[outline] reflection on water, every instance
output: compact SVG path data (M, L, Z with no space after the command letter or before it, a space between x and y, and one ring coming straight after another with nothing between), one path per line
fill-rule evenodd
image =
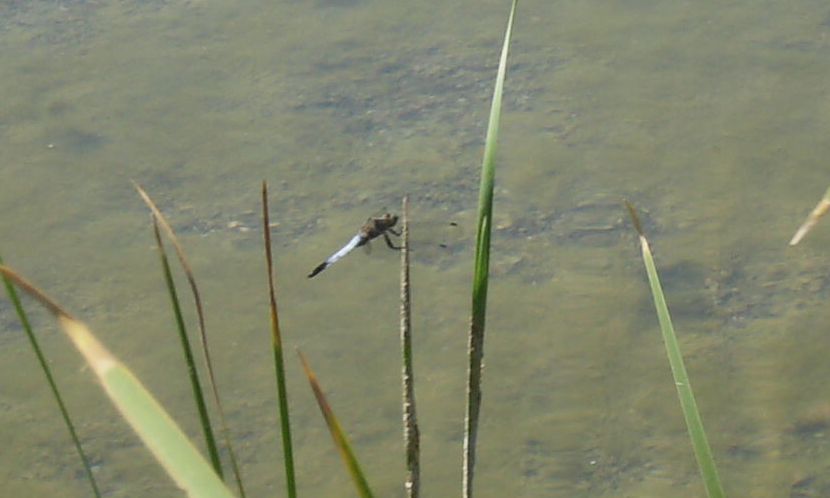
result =
M0 6L0 96L5 104L0 119L0 249L4 257L93 325L194 435L198 433L182 375L145 210L128 183L135 178L156 198L187 246L208 307L208 328L251 495L262 495L281 486L273 405L258 201L260 180L269 180L281 311L286 342L307 352L352 438L379 496L400 496L396 255L386 251L345 259L318 281L304 276L371 212L395 206L409 192L416 220L462 219L472 226L485 125L506 9L502 2L400 5L366 0L233 4L208 2L7 2ZM496 197L485 393L476 489L487 496L701 496L701 488L674 393L637 248L620 200L627 198L641 209L725 486L756 497L826 496L830 487L820 462L828 456L825 325L830 276L822 226L799 248L786 248L793 231L825 188L827 13L811 3L704 5L578 2L521 6L506 91ZM445 496L458 491L465 349L471 266L469 236L445 255L428 253L416 257L415 292L418 397L423 436L425 495ZM0 419L15 437L6 442L4 488L18 496L87 496L71 449L8 305L0 300L0 370L9 383L0 394ZM175 490L108 406L62 338L51 329L43 337L108 496L176 496ZM290 369L302 493L341 497L340 487L349 485L297 370Z

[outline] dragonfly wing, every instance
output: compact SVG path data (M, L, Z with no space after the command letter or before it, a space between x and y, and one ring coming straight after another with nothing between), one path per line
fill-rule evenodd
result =
M355 248L359 246L364 239L363 235L357 234L348 243L318 266L308 275L308 278L312 278L345 256Z
M435 221L417 221L410 223L410 249L413 263L446 268L457 263L459 254L469 249L471 242L467 228L465 224L447 220Z
M435 220L433 221L417 221L410 223L410 235L414 250L429 248L440 248L444 249L456 247L466 242L469 234L464 226L454 221Z

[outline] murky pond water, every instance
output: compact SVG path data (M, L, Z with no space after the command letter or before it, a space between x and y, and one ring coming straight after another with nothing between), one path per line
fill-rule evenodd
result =
M281 489L258 201L261 179L269 180L282 322L289 349L300 346L316 367L379 496L402 496L397 321L397 255L385 250L351 255L310 282L305 275L375 212L397 209L403 192L411 194L413 217L426 223L453 220L470 227L448 251L418 256L415 269L416 361L425 497L458 493L472 229L487 112L507 10L506 2L406 3L347 0L227 3L203 0L183 2L5 2L0 5L0 230L1 255L90 324L159 397L194 438L199 438L145 209L129 183L135 179L152 194L183 238L203 290L221 387L251 496L265 496ZM830 12L825 3L805 0L786 4L747 2L724 5L524 1L520 6L505 98L496 198L484 406L476 483L479 496L702 496L702 490L674 392L635 239L620 201L626 197L641 209L722 478L731 496L827 496L830 412L826 330L830 272L826 249L830 228L822 226L795 250L785 243L826 187ZM9 304L0 299L0 420L5 429L0 481L10 496L89 496L76 458ZM107 496L179 496L108 403L75 353L46 316L35 312L35 322ZM303 495L340 496L349 483L293 358L289 359L299 478Z

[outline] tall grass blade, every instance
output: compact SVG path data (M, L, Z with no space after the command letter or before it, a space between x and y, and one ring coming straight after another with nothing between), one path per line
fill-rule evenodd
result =
M789 243L790 247L799 243L803 238L816 224L820 218L830 211L830 188L828 188L823 197L798 229Z
M152 216L154 235L158 250L167 289L171 299L171 303L187 368L193 394L205 441L213 468L220 478L224 478L220 457L205 401L195 362L182 313L177 291L161 236L157 219Z
M278 317L278 312L275 294L275 288L269 215L267 182L263 181L262 188L263 228L269 292L270 318L277 390L277 396L279 408L279 416L282 440L287 491L289 498L297 497L292 443L289 414L289 404L288 400L281 333Z
M481 398L481 381L488 281L493 194L495 174L495 162L504 82L506 74L507 59L517 1L513 0L503 43L491 107L483 159L479 195L476 249L473 282L471 323L468 340L468 368L467 401L465 421L462 494L464 498L472 498L476 445Z
M302 352L298 350L299 357L311 387L333 439L335 444L338 449L350 475L354 482L359 495L364 498L371 498L373 494L355 456L347 437L328 402L325 397L315 375Z
M69 431L71 438L85 470L85 474L96 498L101 497L89 460L83 449L71 418L60 393L59 389L31 326L29 320L18 295L10 280L3 273L2 278L8 295L14 307L32 348L45 375L51 391L57 403L63 419ZM0 266L4 265L2 257L0 257Z
M709 498L721 498L725 496L697 406L689 380L667 306L651 251L634 207L626 201L626 205L639 236L642 254L662 334L681 407L689 433L694 452Z
M139 184L132 182L135 188L173 245L179 261L187 279L194 298L198 320L201 344L210 386L220 421L223 439L226 447L237 486L242 498L246 497L240 471L232 444L226 418L219 394L209 350L205 326L204 313L199 291L195 281L195 277L182 247L171 226L154 202Z
M411 331L411 296L410 273L409 234L409 198L407 194L402 201L401 285L401 300L400 333L402 356L402 391L403 433L405 449L407 470L405 482L406 497L411 498L419 497L420 479L419 428L417 420L414 390L414 376Z
M74 318L54 301L8 267L0 266L0 272L20 288L36 299L56 317L63 330L85 359L115 406L179 487L192 497L209 498L232 498L233 496L218 476L169 415L131 372L99 342L86 325Z

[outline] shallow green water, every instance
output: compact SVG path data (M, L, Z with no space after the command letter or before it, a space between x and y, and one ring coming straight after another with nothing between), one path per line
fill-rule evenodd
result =
M136 371L195 437L194 415L183 374L145 210L128 182L135 178L156 198L182 235L203 288L214 354L251 496L279 495L281 487L258 210L259 181L269 180L285 341L306 351L349 432L379 496L402 496L397 321L397 258L379 246L370 257L352 255L310 282L304 276L370 215L411 193L416 218L472 223L488 102L508 6L504 1L397 4L366 0L228 4L221 2L7 2L0 5L0 240L2 255L97 329L104 341ZM684 3L525 2L520 5L503 117L483 412L476 483L479 496L702 496L702 490L677 403L636 245L619 202L625 196L643 210L703 416L728 494L735 496L827 496L828 348L823 325L827 321L829 228L821 226L796 250L785 244L826 187L830 11L823 2ZM425 496L451 496L459 491L466 323L471 264L468 232L452 254L421 253L415 273L416 363ZM0 300L0 416L4 449L0 454L0 483L9 496L89 496L76 459L23 336ZM109 406L68 344L43 315L35 320L108 496L179 496ZM338 496L349 483L292 357L289 361L301 491L304 496Z

